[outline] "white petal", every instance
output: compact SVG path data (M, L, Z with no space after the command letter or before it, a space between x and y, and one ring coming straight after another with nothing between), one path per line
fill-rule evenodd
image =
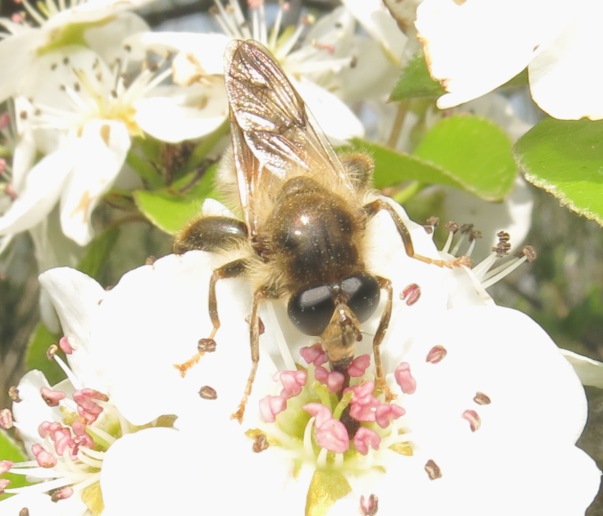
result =
M525 68L544 45L557 35L567 20L567 4L559 0L552 1L536 0L468 0L462 3L449 0L424 0L418 7L416 25L432 76L441 82L448 93L438 99L438 107L444 109L469 101L493 90L513 77Z
M588 8L578 12L575 19L570 19L568 25L555 41L545 47L529 66L530 89L534 100L543 110L555 118L564 119L578 119L585 117L595 120L603 118L603 65L599 58L603 50L603 34L600 29L600 22L603 17L603 5L600 1L589 2Z
M381 44L385 51L393 61L399 63L406 44L407 38L401 31L392 15L384 6L381 0L344 0L343 2L347 9L349 9L357 20L370 35Z
M18 403L14 403L12 409L14 418L21 437L23 440L26 453L30 453L32 444L43 442L39 434L39 426L42 421L51 421L60 420L60 413L59 409L48 406L42 397L40 392L43 387L51 388L43 373L37 370L31 370L23 376L18 385L19 396L22 400Z
M179 431L166 428L150 428L131 434L126 435L116 441L107 452L102 466L100 483L105 507L103 515L122 515L133 510L138 514L169 514L175 512L195 514L194 508L204 505L199 490L204 487L201 482L201 471L209 468L209 464L199 462L200 457L195 453L195 443L183 439ZM214 463L212 469L220 466Z
M16 233L30 228L39 223L52 209L57 202L71 167L73 157L68 149L63 149L46 156L31 169L26 179L22 190L7 212L0 217L0 234L12 232Z
M200 252L190 252L181 256L170 255L126 274L116 286L109 291L99 309L99 316L91 332L91 346L98 351L98 359L111 374L112 385L108 395L128 420L136 424L144 424L163 414L179 414L208 405L227 418L234 412L243 393L245 381L250 371L249 330L245 319L249 312L250 295L247 285L240 280L226 280L219 282L217 292L219 314L223 323L216 336L217 351L206 355L182 377L174 365L183 363L195 355L199 339L209 337L212 328L207 307L209 277L218 263L215 256ZM218 401L202 400L197 393L202 385L209 385L218 391ZM132 384L133 372L136 371L136 382Z
M342 141L350 139L354 137L361 137L364 133L364 127L360 121L347 106L335 95L314 83L303 79L295 82L295 86L304 100L308 107L310 112L314 115L319 126L327 136L337 141Z
M96 371L97 364L91 354L96 350L90 349L90 332L97 315L99 306L105 295L104 289L94 280L88 276L72 268L63 267L49 270L39 276L40 283L49 296L58 314L64 336L66 336L76 352L69 356L69 363L75 374L86 381L87 386L99 389L105 388L98 379Z
M101 24L92 26L86 30L84 36L87 44L93 50L107 63L111 63L124 52L124 39L133 34L149 30L149 26L141 17L134 13L128 12L123 12L118 14L108 23ZM131 59L141 60L145 57L143 53L136 54L134 49L130 49L127 56Z
M93 120L84 127L80 138L73 142L72 149L74 161L73 166L69 179L61 199L61 223L65 234L80 245L85 245L91 240L93 233L90 222L92 212L102 197L111 187L124 162L131 143L127 129L122 123L103 120Z
M177 53L174 59L173 65L174 81L179 84L189 84L201 76L220 75L224 72L224 62L223 58L225 49L230 38L223 34L216 34L172 32L141 32L126 39L125 43L136 49L140 48L153 51L161 54L168 51Z
M173 143L177 143L185 140L198 138L210 133L219 127L226 119L228 112L226 97L223 83L214 82L212 87L196 85L187 88L181 87L170 87L158 88L153 92L156 96L142 99L136 103L137 113L136 118L137 122L144 131L158 140Z
M585 385L597 387L603 390L603 363L575 353L569 350L561 349L561 352L574 368L582 383Z
M506 439L509 443L529 441L535 446L573 445L582 431L586 420L586 397L578 378L555 344L539 325L521 312L495 306L491 307L471 307L449 310L444 319L438 321L438 328L424 327L426 339L421 338L411 345L405 359L411 363L417 383L417 393L404 399L408 416L416 412L418 431L425 439L430 434L430 451L435 452L435 447L447 446L446 441L453 438L460 445L475 439L494 439L489 444ZM482 427L473 434L469 429L469 423L461 417L465 409L473 409L481 416ZM449 352L441 362L434 364L426 362L427 352L436 344L444 346ZM478 391L486 394L491 400L491 404L479 405L472 400ZM445 449L438 449L438 455L445 455Z
M0 512L7 515L15 515L22 514L22 510L27 508L29 516L80 516L85 513L87 508L78 495L59 502L53 502L48 494L36 494L25 492L24 493L13 496L0 502Z

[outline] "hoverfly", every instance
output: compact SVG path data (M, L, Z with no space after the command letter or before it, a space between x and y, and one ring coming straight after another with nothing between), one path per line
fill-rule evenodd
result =
M233 417L242 420L247 399L251 392L259 360L260 306L265 299L286 298L289 319L303 334L319 337L333 370L341 372L348 382L347 368L354 357L356 343L362 339L361 325L371 317L379 305L382 290L385 294L384 308L372 343L378 386L386 390L379 349L390 320L392 309L392 285L390 280L368 271L363 258L367 223L378 212L385 210L393 220L409 256L439 266L457 266L456 261L438 260L416 254L406 225L391 205L371 191L372 160L363 155L339 157L314 121L300 96L277 63L260 43L249 40L232 42L226 50L225 81L230 110L233 167L240 208L245 220L221 216L200 216L189 223L176 238L173 251L179 255L193 248L213 252L238 251L238 257L213 271L209 287L209 313L214 330L204 342L215 344L214 338L220 326L215 285L222 279L247 276L253 285L252 311L249 322L252 366L241 402ZM197 356L179 367L184 371L198 360L202 352Z

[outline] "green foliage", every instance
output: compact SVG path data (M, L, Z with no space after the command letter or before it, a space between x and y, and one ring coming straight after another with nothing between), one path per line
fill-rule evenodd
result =
M32 370L36 369L42 371L51 385L53 385L63 380L65 376L63 372L55 362L48 359L46 355L48 348L52 345L57 343L59 339L58 335L52 333L43 323L39 323L34 330L27 345L27 353L25 359L25 365L27 370Z
M217 166L212 166L199 178L195 172L189 174L169 187L152 191L138 190L133 193L134 200L138 208L149 221L157 227L169 234L174 234L185 226L187 222L198 213L204 200L209 197L213 197L214 179Z
M374 181L377 188L385 188L409 180L427 184L439 184L454 187L468 191L485 200L496 201L502 200L511 190L517 169L513 159L510 141L501 128L486 119L468 115L457 115L441 120L425 134L412 155L396 151L375 143L362 140L354 140L354 147L359 150L369 151L375 161Z
M402 73L390 96L390 101L400 101L413 98L422 97L434 97L442 95L445 91L439 82L434 80L430 75L423 53L421 53L412 58Z
M551 194L567 207L585 217L594 220L603 225L603 121L580 120L576 121L564 121L548 118L540 122L518 141L514 149L516 158L528 181Z
M0 458L3 460L8 460L15 463L23 461L26 459L21 449L14 440L10 438L6 432L0 430ZM20 487L29 484L26 480L25 476L8 473L1 476L2 479L7 479L11 481L10 488ZM11 495L5 494L0 495L0 500L3 500Z
M118 226L111 226L106 229L96 236L87 248L85 254L78 265L77 269L94 278L98 278L100 273L107 262L114 248L119 236L120 231Z

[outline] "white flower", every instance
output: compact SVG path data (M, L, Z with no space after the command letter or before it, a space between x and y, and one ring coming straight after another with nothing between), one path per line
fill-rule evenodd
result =
M451 0L424 0L418 8L416 26L423 45L432 76L441 82L447 92L437 101L440 108L451 107L478 97L507 82L527 66L532 97L541 108L552 116L560 119L603 118L603 103L600 93L603 83L603 73L598 57L603 47L603 37L596 27L603 14L603 5L598 0L581 0L570 4L561 1L523 0L481 2L477 0L458 2Z
M69 357L70 366L91 388L107 397L102 406L137 428L138 432L124 433L105 451L97 474L110 515L151 505L141 505L153 477L153 452L179 445L177 453L166 455L168 474L181 479L170 483L172 510L194 515L200 506L211 515L237 513L244 499L252 511L276 515L315 510L325 514L372 514L378 502L380 514L428 515L458 512L470 515L583 514L598 488L600 473L591 459L574 445L586 421L585 395L573 370L541 328L520 312L497 307L484 292L487 264L477 265L475 273L465 268L444 269L407 257L391 219L382 212L371 221L367 268L392 280L394 312L381 349L387 384L397 398L389 400L375 385L375 373L371 365L371 337L378 326L381 310L361 328L365 336L348 371L352 390L340 397L341 376L329 371L320 347L294 329L280 300L263 303L260 315L266 329L261 338L260 365L242 425L229 418L241 398L251 364L248 323L251 293L246 279L223 280L218 283L218 310L222 324L215 337L216 350L207 350L183 378L176 367L196 353L198 341L212 333L207 304L209 275L228 258L196 251L180 256L168 256L125 275L117 285L105 293L94 281L72 269L53 269L40 277L57 308L68 343L76 349ZM407 222L417 252L438 259L439 255L423 227ZM173 428L141 428L151 421L165 421L170 414ZM168 494L153 493L158 507L166 507ZM52 480L68 485L64 474ZM27 501L30 487L19 494Z
M269 49L292 81L325 133L339 141L362 135L364 131L362 123L342 100L352 100L359 97L353 93L349 96L339 75L348 77L349 91L361 88L367 83L378 83L383 74L391 71L382 57L379 61L362 59L362 70L350 76L350 69L356 66L358 54L363 45L355 35L356 24L351 14L342 7L317 20L312 17L305 17L295 26L283 27L282 23L287 4L279 3L273 27L268 27L266 9L263 1L248 2L249 19L245 17L238 2L215 0L217 22L225 34L163 33L141 33L130 38L138 44L157 50L171 49L178 52L174 60L174 77L178 83L187 84L223 73L223 54L229 39L256 39Z
M14 201L0 218L0 234L11 234L29 229L40 223L59 201L63 233L81 246L87 244L93 236L91 214L103 196L111 187L122 168L133 137L148 135L164 141L175 142L199 137L215 130L226 119L227 109L223 89L212 86L195 85L191 87L165 86L161 83L170 74L169 70L153 71L147 68L132 76L126 73L132 47L122 48L122 57L111 67L95 53L86 49L70 49L64 52L55 52L40 58L45 72L36 78L36 85L29 88L33 99L30 105L24 98L19 99L23 139L32 142L46 154L13 184Z
M32 6L27 0L22 3L25 12L16 20L0 19L0 25L10 33L0 41L0 62L4 78L0 87L0 101L14 95L28 93L27 87L40 78L36 76L43 65L40 58L54 51L70 46L77 46L90 48L100 53L107 59L112 59L124 36L149 28L141 18L126 10L139 8L150 0L99 0L64 2L56 3L50 0Z

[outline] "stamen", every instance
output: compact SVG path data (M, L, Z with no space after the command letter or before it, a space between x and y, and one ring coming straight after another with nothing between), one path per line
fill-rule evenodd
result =
M433 364L437 364L447 355L447 351L444 347L440 345L436 345L429 351L427 356L426 361Z
M421 291L420 286L413 282L404 288L400 295L400 299L405 301L407 306L411 306L415 304L419 300L421 295Z
M9 398L15 403L18 403L22 401L22 400L19 395L19 391L17 387L15 386L11 386L8 391Z
M207 385L200 388L199 393L200 397L207 400L213 400L217 399L217 391L212 387Z
M408 394L413 394L416 390L416 381L413 377L410 371L410 364L406 362L401 362L397 367L394 374L397 383L400 387L403 393Z
M9 409L2 409L0 412L0 428L7 430L11 429L14 425L14 421L12 413Z
M465 410L462 415L463 419L467 420L469 422L471 431L474 432L480 428L481 424L481 420L478 415L474 410Z
M474 395L473 401L479 405L487 405L491 403L491 399L487 395L483 393L478 391L475 396Z
M444 225L449 232L446 243L442 249L442 253L443 252L447 254L451 254L449 250L451 246L455 235L459 228L459 226L456 222L450 221Z
M525 262L532 262L537 258L537 254L535 250L532 246L525 246L521 251L517 253L515 257L498 267L485 274L482 279L482 285L484 290L501 280L516 269Z
M375 516L378 511L378 497L372 493L367 499L361 494L360 501L360 507L362 516Z
M257 435L256 436L253 444L252 451L255 453L259 453L266 450L269 446L269 443L267 438L265 434L261 433Z
M442 474L440 469L438 465L431 459L429 459L426 464L425 466L425 470L429 476L430 480L434 480L438 479L442 477Z

